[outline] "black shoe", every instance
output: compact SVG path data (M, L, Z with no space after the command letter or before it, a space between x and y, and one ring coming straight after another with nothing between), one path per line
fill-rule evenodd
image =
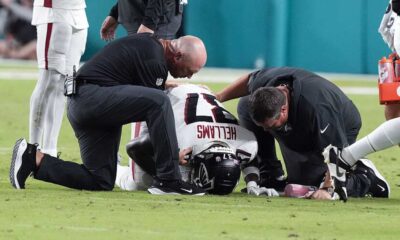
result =
M29 176L36 168L36 156L37 146L30 144L24 139L18 139L14 147L13 154L11 161L10 171L9 175L12 186L17 189L24 189L26 180Z
M347 190L346 186L346 182L344 182L335 177L332 177L334 182L334 192L337 194L338 198L344 202L346 202L348 198Z
M360 159L357 163L355 169L355 171L362 171L367 177L371 182L371 185L368 191L372 196L372 197L389 198L390 194L390 187L388 183L385 179L380 173L375 166L370 160L366 159Z
M152 185L148 190L149 193L159 195L182 195L180 194L187 195L204 195L205 193L206 192L202 189L192 184L190 184L180 180L170 181L162 181L155 178Z

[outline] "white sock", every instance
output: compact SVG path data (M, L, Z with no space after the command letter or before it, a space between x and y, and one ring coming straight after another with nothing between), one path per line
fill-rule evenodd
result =
M400 118L395 118L385 122L369 134L363 138L357 141L353 144L343 149L342 154L342 158L351 165L354 165L357 160L364 157L373 152L376 152L398 144L400 143L400 131L397 130L400 129Z
M58 74L58 81L54 81L54 87L53 91L49 94L48 100L51 104L47 103L46 110L44 118L43 135L43 149L48 149L50 150L49 154L57 154L57 147L58 139L61 128L63 117L64 116L65 102L66 99L63 93L64 87L64 82L65 76Z
M38 143L42 148L43 152L55 156L57 155L57 142L64 112L65 98L63 95L63 75L58 72L58 71L50 69L49 70L43 69L39 69L39 77L35 88L31 96L30 103L30 111L29 122L30 132L29 143Z

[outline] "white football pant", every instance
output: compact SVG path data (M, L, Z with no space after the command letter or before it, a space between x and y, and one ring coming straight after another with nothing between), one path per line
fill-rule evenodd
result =
M63 94L65 74L72 75L74 64L78 69L80 59L85 49L87 34L87 29L75 29L67 23L55 23L41 24L37 26L37 53L39 72L39 78L30 100L30 117L29 121L30 131L30 143L39 143L42 152L47 153L53 156L57 156L57 143L63 117L65 104L65 98Z

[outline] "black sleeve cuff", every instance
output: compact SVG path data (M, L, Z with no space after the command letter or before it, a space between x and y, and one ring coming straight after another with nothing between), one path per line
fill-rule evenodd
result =
M111 9L109 13L109 16L113 17L114 19L118 20L118 3L116 3Z

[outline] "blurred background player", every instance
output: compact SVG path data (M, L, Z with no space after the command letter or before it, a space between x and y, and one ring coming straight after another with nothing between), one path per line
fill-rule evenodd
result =
M136 33L148 32L156 34L160 39L174 39L182 23L183 5L187 4L187 0L119 0L112 8L109 14L104 21L101 28L100 33L102 39L108 41L115 39L115 32L119 23L122 24L129 35Z
M277 196L278 194L274 189L260 188L257 183L260 174L254 160L257 152L257 143L253 134L239 125L235 117L231 114L216 100L214 95L209 90L199 86L190 84L185 84L166 90L174 111L176 131L178 138L178 145L181 150L180 157L180 168L183 180L193 182L211 193L220 194L228 194L233 190L239 180L240 174L240 163L247 186L247 194L260 195ZM128 153L136 162L127 167L118 166L117 172L116 185L125 190L136 190L145 189L152 181L152 176L154 172L154 163L152 150L148 143L147 130L145 125L138 123L134 129L134 138L127 146ZM184 155L191 156L185 160Z
M87 35L88 23L85 12L86 4L84 0L35 0L34 5L32 23L37 29L37 58L39 70L39 75L37 83L30 100L30 116L29 120L30 132L30 138L29 142L39 144L42 152L47 153L53 156L57 156L57 143L63 117L65 104L65 98L63 94L65 75L73 75L73 66L79 67L80 58L84 52L86 43Z
M391 50L395 53L399 54L400 48L400 20L399 16L400 12L400 0L390 0L384 15L380 24L379 31L383 39L387 44ZM400 117L400 104L397 103L385 104L385 116L386 120L388 120L396 117Z
M0 9L4 14L0 21L1 28L3 31L4 39L0 40L0 57L6 58L31 60L36 59L36 38L37 36L35 27L31 25L33 2L33 0L0 0Z

